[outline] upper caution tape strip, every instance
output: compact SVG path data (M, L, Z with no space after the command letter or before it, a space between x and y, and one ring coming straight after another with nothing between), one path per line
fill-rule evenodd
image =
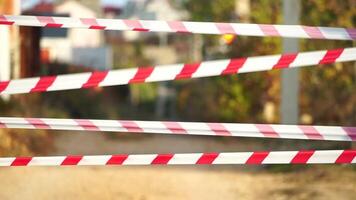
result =
M194 33L197 34L231 34L249 36L257 36L264 37L269 36L295 38L322 39L335 40L356 40L356 28L350 28L326 27L294 25L251 24L241 23L227 23L205 22L175 21L149 20L108 19L82 18L59 17L43 16L28 16L0 15L0 24L7 25L32 26L40 27L63 28L81 28L107 30L137 31L152 32Z

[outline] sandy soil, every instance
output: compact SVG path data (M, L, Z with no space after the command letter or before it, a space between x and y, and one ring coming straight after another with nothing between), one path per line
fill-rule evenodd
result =
M53 167L13 168L2 168L0 176L0 199L27 199L31 200L52 199L131 199L135 200L162 199L282 199L355 199L356 193L356 174L345 167L327 167L323 166L306 171L286 174L257 172L242 172L238 169L207 169L203 167L118 167L112 166L110 167L69 167L57 168Z

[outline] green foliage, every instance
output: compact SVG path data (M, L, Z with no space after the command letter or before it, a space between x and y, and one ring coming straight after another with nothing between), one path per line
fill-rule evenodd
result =
M155 101L155 99L157 95L157 89L156 84L132 84L134 85L130 85L131 94L133 95L133 98L137 98L132 100L135 102L146 102Z
M356 71L354 62L347 62L317 67L301 69L301 113L311 115L314 123L350 125L355 125L356 121ZM345 27L351 28L356 26L356 2L352 0L339 1L337 0L331 0L326 3L322 0L310 0L303 2L302 6L303 14L301 20L303 24L310 25ZM331 49L349 47L353 46L353 41L315 40L302 40L301 47L302 50L312 50Z
M249 73L250 74L196 80L186 84L180 91L178 101L179 112L184 117L196 120L206 120L266 122L262 112L267 101L276 106L275 119L269 122L279 122L279 116L278 108L280 101L280 71L265 72ZM356 86L355 79L356 73L354 63L350 62L341 64L335 64L328 66L323 65L319 67L308 67L301 70L300 79L301 88L300 93L300 104L301 114L311 116L313 124L333 124L354 125L356 121ZM356 21L356 4L354 0L339 1L335 0L310 0L301 2L301 24L317 26L355 27ZM208 56L210 58L230 58L281 53L282 39L270 37L259 38L255 37L237 37L234 43L226 48L230 50L226 53L216 53ZM191 13L191 20L228 22L233 20L234 1L217 1L191 0L185 2L185 8ZM283 18L282 13L282 1L251 0L251 14L250 19L251 23L281 24ZM301 40L300 47L301 51L305 51L340 48L353 46L352 41L314 40ZM216 36L204 36L205 49L211 49L220 45Z
M234 4L234 0L187 0L189 1L184 1L183 5L185 10L189 12L191 16L191 20L196 21L215 21L219 22L224 21L230 21L233 15Z
M197 80L193 83L187 83L180 91L178 102L179 113L186 119L195 120L222 121L227 122L263 122L263 107L267 100L278 104L279 81L278 73L272 72L263 72L261 73L251 73L244 75L229 76ZM280 52L281 40L277 38L238 37L235 41L229 48L227 54L218 52L208 56L214 58L233 58L247 56L253 56ZM203 1L186 1L186 7L190 12L192 20L228 22L233 20L234 12L234 1ZM280 6L280 1L265 1L252 1L251 6L251 21L255 23L278 23L281 18L279 14ZM220 45L218 41L221 37L208 36L204 36L205 49Z
M251 20L253 23L270 24L274 24L281 23L282 21L282 12L281 8L282 6L281 1L258 0L251 0Z

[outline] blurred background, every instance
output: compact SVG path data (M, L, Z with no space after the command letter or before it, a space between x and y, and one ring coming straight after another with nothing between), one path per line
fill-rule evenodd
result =
M185 121L302 124L356 126L356 62L348 62L304 68L297 70L272 71L178 81L120 86L90 89L7 96L0 96L0 116L106 119L166 120ZM356 195L356 167L348 165L321 165L305 166L274 165L270 166L217 166L71 167L48 167L0 168L0 199L89 199L250 199L353 199ZM0 81L37 76L188 62L295 52L341 48L356 46L354 41L315 40L250 37L227 35L222 36L87 30L81 29L61 29L30 27L0 26ZM280 0L276 1L258 0L55 0L0 0L0 14L17 15L60 16L94 18L236 22L278 24L296 24L354 28L356 23L356 2L352 0ZM77 154L160 153L174 152L179 153L199 152L322 149L349 149L356 146L349 142L327 142L292 140L193 136L153 135L122 133L106 133L41 130L0 129L0 156L35 156Z

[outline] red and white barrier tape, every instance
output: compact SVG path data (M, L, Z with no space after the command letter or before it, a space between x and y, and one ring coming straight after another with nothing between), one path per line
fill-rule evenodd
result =
M351 164L356 163L356 150L309 150L307 151L281 151L259 152L206 153L168 154L138 154L108 155L86 156L61 156L39 157L4 157L0 158L0 166L56 166L79 165L83 165L87 166L94 165L211 165L230 164L234 165L239 164L253 164L257 165L264 164L325 164L329 163L338 164Z
M172 80L205 77L242 73L261 71L276 69L300 67L305 66L341 62L352 61L356 60L356 48L339 49L306 52L291 54L251 57L237 59L233 59L209 61L192 64L181 64L165 65L153 67L145 67L124 69L99 72L80 73L74 74L40 77L13 80L0 82L0 94L13 94L39 92L66 90L82 88L111 86L116 85L124 85L133 83L152 82Z
M216 136L228 136L251 137L277 138L290 139L330 140L343 141L356 141L356 127L324 126L289 125L265 124L222 123L185 122L161 121L138 121L116 120L100 120L78 119L66 119L44 118L22 118L0 117L0 128L13 128L36 129L71 130L99 131L122 132L152 133L167 134L199 135Z
M44 16L24 16L0 15L0 24L6 25L35 26L40 27L63 28L81 28L105 30L127 30L132 31L155 32L193 33L202 34L230 34L252 36L260 36L264 37L268 36L285 37L322 39L345 40L356 40L356 29L354 28L317 27L312 26L292 25L281 25L259 24L229 23L201 22L175 21L132 20L122 19L105 19L83 18L56 17Z

